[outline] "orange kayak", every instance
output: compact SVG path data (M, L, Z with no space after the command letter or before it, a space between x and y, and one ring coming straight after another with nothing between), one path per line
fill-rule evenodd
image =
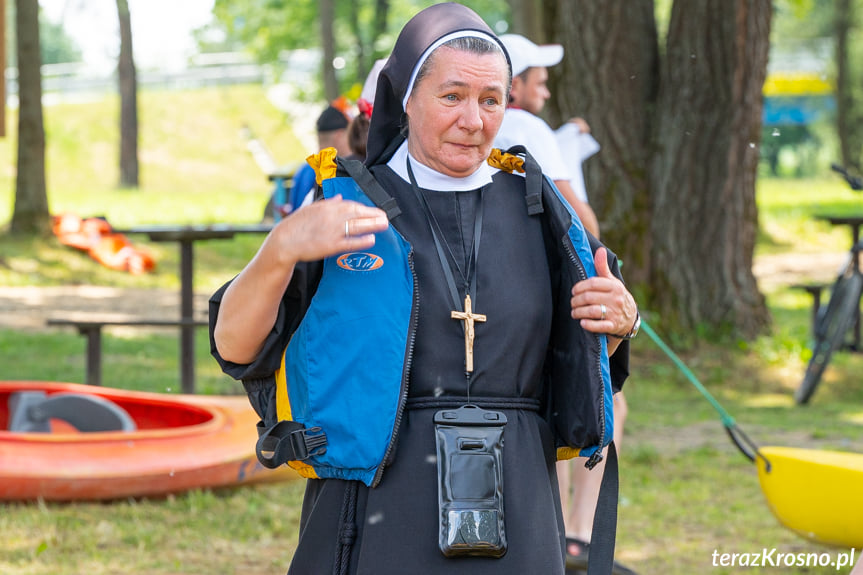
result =
M115 232L112 226L103 218L82 218L70 212L52 216L53 231L62 244L87 252L96 261L109 268L122 271L126 271L135 275L146 273L154 269L155 261L148 252L135 246L123 235Z
M287 467L270 471L259 464L254 451L258 418L245 397L160 394L65 383L22 381L0 382L0 500L105 500L130 497L155 496L201 488L236 486L258 482L291 479L298 475ZM81 431L82 425L76 419L102 420L99 410L104 410L107 417L124 421L121 429ZM51 411L59 406L72 412L65 421ZM47 426L43 431L31 431L28 426Z

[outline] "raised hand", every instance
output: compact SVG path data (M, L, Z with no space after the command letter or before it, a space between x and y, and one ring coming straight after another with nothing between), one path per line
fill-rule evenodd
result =
M344 199L339 195L332 198L315 202L294 212L279 223L271 233L272 240L276 242L281 260L289 265L301 261L313 261L341 253L366 249L374 245L374 233L387 229L388 222L385 212L379 208L366 206L360 203Z

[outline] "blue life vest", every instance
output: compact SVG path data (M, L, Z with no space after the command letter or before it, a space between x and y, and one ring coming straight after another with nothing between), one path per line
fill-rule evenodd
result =
M277 415L280 420L292 420L310 427L322 427L327 437L326 452L290 465L307 477L328 477L360 480L370 485L392 439L403 386L403 364L406 353L414 287L408 257L410 247L391 225L386 231L376 234L375 246L362 252L348 253L325 259L321 280L307 312L285 351L282 367L277 374ZM322 181L324 198L341 194L343 198L372 206L371 202L351 177L337 177Z
M276 374L276 412L279 426L286 426L282 437L289 437L288 464L304 477L358 480L370 486L377 485L387 455L393 448L393 437L399 425L407 393L405 361L412 345L412 314L416 313L414 304L415 288L410 246L391 224L386 231L376 234L375 245L367 250L326 258L318 287L300 324L290 340ZM600 450L612 440L613 418L611 382L606 337L598 334L600 350L595 368L603 385L599 443L587 446L557 445L557 458L588 457L598 463ZM566 235L570 245L561 248L581 279L596 275L591 248L581 222L550 180L544 179L545 202L559 202L569 214ZM375 205L352 177L337 176L322 180L323 197L330 198L336 195L371 206ZM579 401L579 391L567 380L567 387L552 391L552 401L566 402ZM262 458L260 441L258 455L268 467L281 463L286 457ZM532 205L540 204L536 214L543 210L538 197ZM261 438L274 430L271 426ZM551 189L556 199L547 196Z

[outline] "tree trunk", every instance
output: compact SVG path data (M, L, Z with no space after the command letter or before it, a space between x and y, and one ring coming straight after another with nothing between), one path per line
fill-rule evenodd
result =
M387 31L388 20L390 8L390 0L375 0L375 10L371 37L369 41L370 52L369 71L374 66L376 59L387 56L389 54L382 54L377 47L378 41ZM362 78L360 82L365 82L366 78Z
M333 63L335 56L335 48L334 27L335 13L334 0L319 0L319 11L321 31L322 50L323 54L322 61L322 70L324 85L325 96L327 100L331 102L337 98L339 94L339 90L334 68Z
M386 32L387 28L390 3L390 0L375 0L375 11L371 43L373 51L377 40L379 38Z
M548 6L544 16L549 41L564 44L565 53L562 63L549 69L552 97L549 101L547 115L554 128L575 115L584 118L603 149L584 164L585 181L590 202L599 220L603 239L625 263L627 280L634 283L646 283L650 266L650 206L647 175L651 130L651 114L656 96L658 51L652 0L612 0L605 2L590 0L558 0Z
M603 149L584 166L588 194L599 219L604 242L622 258L627 279L642 295L641 305L654 312L666 327L691 332L700 326L730 330L741 337L753 337L769 324L769 315L751 270L757 227L755 183L763 101L761 91L766 72L771 12L771 0L681 0L674 2L664 59L660 60L652 0L558 0L549 4L544 20L550 41L565 45L563 64L549 69L552 94L548 114L553 126L573 116L584 116Z
M547 36L544 24L542 3L538 0L507 0L511 14L512 28L511 32L522 35L539 44L545 43Z
M120 40L120 53L118 67L119 88L121 100L120 123L120 186L126 188L137 188L139 184L138 141L137 90L136 72L133 55L133 46L130 13L127 0L117 0L117 6L119 18Z
M684 0L673 5L658 105L656 141L661 144L651 164L653 262L651 283L652 305L672 327L691 331L702 325L733 331L742 337L753 337L769 325L769 314L752 272L757 226L755 187L763 103L762 88L766 74L772 6L770 0Z
M19 108L17 166L15 201L10 228L11 234L50 234L51 224L47 197L45 173L45 138L41 98L41 58L39 42L38 0L16 0L16 43L18 70Z
M0 83L0 138L6 138L6 119L7 113L6 102L7 98L5 76L7 63L6 50L7 39L6 14L6 0L0 0L0 79L4 79Z
M853 11L851 0L836 0L836 10L834 27L835 41L835 51L837 73L836 86L837 116L837 130L840 146L840 152L842 164L847 167L851 167L859 171L861 167L860 162L861 151L856 132L857 117L855 113L855 99L852 85L853 81L849 61L849 36L852 25Z
M357 62L357 81L360 83L364 82L368 71L370 67L367 61L368 57L366 48L361 29L359 11L360 11L359 0L351 0L350 5L350 25L354 36Z

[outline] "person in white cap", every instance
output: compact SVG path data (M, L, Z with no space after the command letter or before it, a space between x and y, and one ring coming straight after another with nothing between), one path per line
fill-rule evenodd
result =
M559 45L537 45L523 36L515 34L507 34L500 37L506 47L512 62L512 85L509 105L494 145L504 150L514 145L524 145L541 167L543 172L553 180L558 189L576 212L585 228L595 236L600 237L597 217L587 202L586 194L580 198L575 189L583 189L583 185L574 187L572 183L574 175L562 155L555 133L543 119L538 116L551 95L546 85L548 77L547 68L559 63L563 56L563 47ZM573 120L582 132L588 131L586 122L579 118Z
M561 44L538 45L521 35L507 34L500 37L511 58L513 78L509 104L495 142L496 146L504 150L514 145L524 145L573 208L587 230L599 238L598 220L587 201L579 163L591 153L577 157L578 170L570 169L574 159L562 153L560 132L572 132L575 127L582 134L589 133L589 128L582 118L573 118L557 135L546 122L538 116L551 95L546 85L548 77L547 68L557 64L562 60L564 52ZM594 515L602 474L603 462L593 472L568 460L557 462L557 467L566 535L567 569L586 568ZM619 449L623 433L623 425L628 408L622 391L614 395L615 424L614 434L615 442ZM635 573L616 562L615 573ZM599 150L597 143L592 152Z

